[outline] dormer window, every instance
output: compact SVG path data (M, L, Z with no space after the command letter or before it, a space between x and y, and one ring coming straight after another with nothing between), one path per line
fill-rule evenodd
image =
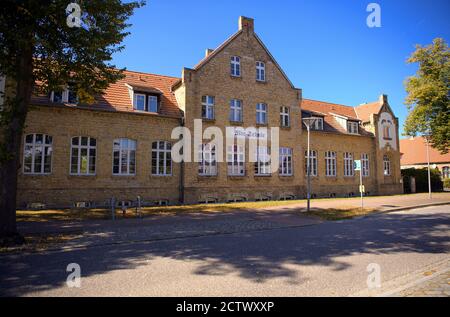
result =
M265 73L265 63L263 62L257 61L256 64L256 80L258 81L265 82L266 78Z
M159 97L158 95L135 92L134 94L133 107L135 110L142 111L157 113L158 112L159 104Z
M240 57L236 56L232 56L231 59L230 65L231 69L231 76L238 77L242 76L241 75L240 62Z
M358 134L358 122L351 121L347 121L347 132L351 134Z
M55 103L62 103L77 104L78 102L77 93L75 88L73 84L69 84L65 89L63 89L56 91L52 91L50 95L50 100Z
M319 117L311 117L315 119L315 120L312 126L311 127L312 130L319 130L317 131L323 130L323 118Z

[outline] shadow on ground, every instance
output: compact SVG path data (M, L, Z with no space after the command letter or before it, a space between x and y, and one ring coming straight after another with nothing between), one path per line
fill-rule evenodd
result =
M371 217L340 222L328 222L317 225L300 228L287 228L231 234L215 235L204 237L101 246L63 252L54 252L39 254L17 254L0 256L0 295L5 296L13 296L24 295L28 293L63 286L67 278L66 265L73 262L81 265L83 277L93 276L116 270L131 269L144 265L148 265L148 261L160 257L181 260L201 260L192 274L220 276L231 274L237 274L242 278L262 283L275 278L286 278L290 281L301 281L302 277L286 263L303 266L314 265L327 266L337 271L346 269L351 264L336 258L360 253L373 254L384 254L404 252L433 253L444 253L449 251L449 240L450 218L448 213L420 214L382 214Z

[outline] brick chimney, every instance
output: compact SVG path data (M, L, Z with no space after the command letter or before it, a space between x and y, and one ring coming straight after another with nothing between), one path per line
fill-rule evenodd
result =
M247 32L254 32L254 19L242 16L240 16L239 19L239 30L247 30Z
M388 96L384 94L382 94L381 96L380 94L379 100L380 104L382 104L383 105L388 103Z

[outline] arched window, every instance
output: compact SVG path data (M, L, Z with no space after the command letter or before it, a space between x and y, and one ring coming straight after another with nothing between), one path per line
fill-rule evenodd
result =
M391 163L389 157L386 155L384 155L383 159L384 175L386 176L390 176L391 174Z
M115 139L113 143L113 175L135 175L136 171L136 142L137 141L125 138L121 138L119 139Z
M71 153L70 174L75 175L95 175L96 171L96 139L94 138L83 136L77 136L72 138L71 145Z
M172 173L171 143L166 141L157 141L152 143L152 175L171 175Z
M52 136L44 134L29 134L25 136L24 149L24 159L23 170L24 174L51 174L52 147Z

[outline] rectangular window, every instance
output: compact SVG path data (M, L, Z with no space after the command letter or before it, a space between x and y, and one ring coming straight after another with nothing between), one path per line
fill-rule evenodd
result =
M214 119L214 111L215 97L211 96L203 96L202 99L202 118L211 120Z
M152 164L151 168L152 172L152 175L156 175L167 176L172 174L172 170L171 147L171 143L164 141L157 141L152 143Z
M265 146L258 146L257 149L255 167L255 175L262 176L267 176L271 174L270 152L269 148Z
M148 95L148 112L152 112L157 113L158 111L158 97L154 95Z
M310 159L310 169L309 174L312 176L317 176L317 152L314 150L310 150L309 161ZM308 161L308 153L309 152L305 151L305 174L307 177L308 173L307 163Z
M267 105L263 103L258 103L256 106L256 123L259 124L267 124Z
M96 169L96 139L88 137L79 136L72 138L71 148L71 152L70 175L95 175Z
M279 157L280 163L280 175L283 176L292 176L293 174L293 169L292 164L293 166L292 149L290 148L285 148L281 147L280 150L280 159Z
M344 155L344 176L346 177L350 177L354 176L354 167L353 154L348 152L345 152Z
M228 175L233 176L244 176L245 174L245 150L244 146L234 145L232 146L228 146L227 151L227 157Z
M30 134L26 135L24 145L24 168L23 170L24 174L51 174L52 147L52 137L48 135L42 134Z
M213 176L217 175L217 167L216 154L215 145L207 144L202 144L200 145L199 146L199 153L198 151L199 159L199 175L204 176Z
M325 152L326 174L326 176L331 177L336 177L336 152L330 151L326 151L328 152Z
M348 133L353 134L358 134L358 124L357 122L349 121L347 123L347 129Z
M139 94L135 93L134 96L134 108L135 110L144 111L146 110L146 95L144 94Z
M390 176L391 174L391 163L389 157L386 155L384 155L383 159L384 175L386 176Z
M232 56L231 59L230 65L231 69L231 76L238 77L242 76L241 75L240 64L240 57L236 56Z
M281 127L289 127L290 125L290 108L285 106L281 106L280 109L280 121Z
M242 100L232 99L230 103L230 121L235 122L242 122Z
M256 63L256 80L264 82L266 80L265 71L265 63L258 61Z
M69 84L66 88L60 90L54 91L51 92L50 98L52 102L57 103L62 103L77 104L78 102L78 98L76 88L73 84Z
M120 139L115 139L113 143L113 175L135 175L136 169L136 141L130 139L122 138Z
M364 153L361 156L362 174L363 177L369 177L370 173L370 170L369 155Z
M312 130L323 130L323 118L319 117L315 117L316 120L315 120L313 125L311 127Z

